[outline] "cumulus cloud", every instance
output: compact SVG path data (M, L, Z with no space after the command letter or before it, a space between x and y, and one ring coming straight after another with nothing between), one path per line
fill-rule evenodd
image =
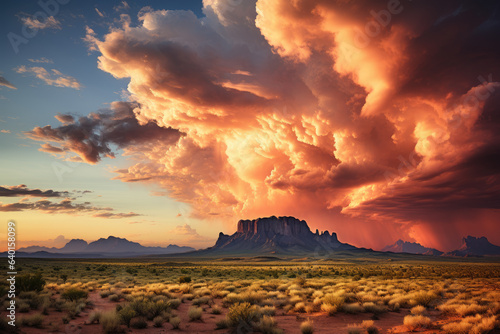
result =
M166 147L173 144L181 137L181 133L175 129L159 127L153 120L141 125L134 115L134 108L138 107L135 103L114 102L109 109L105 109L77 119L70 115L57 115L56 118L64 125L54 128L49 125L42 127L37 127L25 134L33 140L45 142L39 150L56 154L76 153L84 162L95 164L103 157L114 157L114 153L111 148L111 144L126 150L125 154L141 154L145 150L159 154ZM52 145L47 142L53 143L57 146Z
M0 76L0 86L4 86L12 89L18 89L6 79L2 76Z
M33 75L47 84L51 86L72 88L78 90L81 88L81 84L73 77L66 75L55 69L48 71L42 67L27 67L23 65L15 69L17 73L24 73Z
M343 240L364 246L379 248L399 238L421 241L434 240L432 246L450 248L460 237L444 235L440 231L460 225L460 233L473 228L460 220L466 216L480 220L478 233L490 234L494 242L500 243L492 234L500 197L496 150L499 142L499 87L498 3L494 1L389 2L380 0L356 2L321 0L305 1L265 0L236 2L228 0L205 0L202 19L188 11L143 9L139 14L139 25L133 28L129 23L112 30L101 39L87 28L87 39L91 48L99 52L99 68L118 78L129 78L128 92L134 107L128 118L111 124L132 123L139 133L144 125L153 124L158 133L138 141L124 140L118 142L125 151L140 155L141 161L126 169L117 170L117 178L125 182L157 182L173 198L191 204L195 217L235 220L242 217L293 214L322 229L336 230ZM33 138L59 143L61 150L78 153L85 162L96 163L102 156L113 156L107 144L114 142L115 126L99 126L98 137L82 130L90 124L106 124L108 118L92 114L73 123L70 119L60 128L36 128L28 134ZM146 146L155 140L162 130L177 134L168 144ZM449 214L458 208L469 215Z
M28 28L37 30L48 29L61 29L61 23L55 17L51 16L46 18L46 19L42 21L35 17L25 17L21 18L21 22L28 27Z

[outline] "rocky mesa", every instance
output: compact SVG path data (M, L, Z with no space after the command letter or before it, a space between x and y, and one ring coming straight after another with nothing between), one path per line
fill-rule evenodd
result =
M356 247L339 241L335 233L330 234L327 230L321 233L317 230L313 233L305 221L297 219L293 217L280 217L272 216L250 220L242 220L238 221L237 230L234 234L228 235L221 233L215 245L208 250L214 252L229 252L237 254L250 253L284 254L291 253L295 254L341 250L351 250L356 249Z

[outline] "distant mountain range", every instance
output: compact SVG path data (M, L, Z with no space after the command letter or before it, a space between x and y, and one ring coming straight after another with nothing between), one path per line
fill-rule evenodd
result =
M445 254L437 249L429 248L425 247L418 243L404 241L400 239L395 244L384 247L381 251L383 252L404 253L417 254L434 255L439 256Z
M195 249L191 247L179 246L170 244L166 247L147 247L135 242L130 241L126 239L109 236L107 239L103 238L89 243L81 239L73 239L67 243L64 247L60 248L39 246L31 246L18 249L17 254L22 256L43 257L121 257L146 255L169 254L180 253L194 251Z
M462 239L462 246L458 249L454 251L450 252L445 255L450 256L479 256L496 255L500 255L500 246L495 245L490 243L486 237L482 237L478 238L470 236L466 236L468 237Z
M170 256L191 257L246 256L275 257L279 256L313 258L340 258L344 256L374 256L382 258L390 257L387 252L418 255L460 257L475 256L500 256L500 247L492 244L484 237L477 238L469 236L463 239L463 244L459 249L448 253L444 253L436 249L425 247L417 243L398 240L395 244L384 247L380 253L370 249L360 248L339 241L336 234L326 231L313 233L305 221L290 217L278 217L273 216L252 220L239 220L235 234L229 235L220 232L218 239L213 247L197 251L193 248L170 245L166 247L149 247L124 239L111 236L88 243L80 239L73 239L61 248L34 246L19 249L16 253L18 257L63 258L97 258L147 256Z
M446 253L443 252L436 249L425 247L418 243L408 242L399 239L395 244L386 246L382 250L382 252L404 253L443 256L456 256L460 257L475 256L496 256L500 255L500 247L490 243L485 236L479 238L468 236L462 239L462 245L459 249Z

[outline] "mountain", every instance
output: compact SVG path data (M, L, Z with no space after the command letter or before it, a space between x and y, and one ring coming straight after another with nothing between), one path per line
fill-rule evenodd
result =
M448 253L444 255L449 256L481 256L496 255L500 255L500 246L495 245L490 243L486 237L482 237L478 238L470 236L466 236L468 237L462 239L462 246L458 249Z
M253 254L302 254L306 253L311 255L334 251L347 250L356 250L357 248L348 244L340 242L335 233L330 234L328 231L312 233L306 222L292 217L273 217L261 218L253 220L241 220L238 222L237 231L231 235L220 233L217 242L213 247L201 252L210 253Z
M417 254L434 255L439 256L444 253L436 249L430 248L425 247L418 243L404 241L400 239L393 244L387 246L382 249L382 252L404 253Z
M147 255L170 254L188 252L194 251L194 248L174 245L169 245L166 247L147 247L135 242L130 241L126 239L109 236L108 238L104 238L88 243L81 239L73 239L61 248L37 246L32 246L24 248L20 248L17 252L23 253L26 256L33 255L33 257L51 257L64 255L68 255L72 257L117 257L132 256Z

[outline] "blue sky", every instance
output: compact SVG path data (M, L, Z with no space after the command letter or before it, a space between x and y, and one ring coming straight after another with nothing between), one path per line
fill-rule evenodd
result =
M194 227L200 222L186 217L189 210L189 206L174 201L164 196L150 196L151 191L161 190L154 186L126 184L113 179L112 170L130 165L129 161L117 154L115 159L106 159L98 165L65 162L39 150L39 143L26 138L22 133L38 126L61 125L53 116L60 113L83 116L106 107L112 102L126 99L127 79L117 79L97 67L97 52L89 52L87 44L82 40L85 36L87 26L94 30L98 37L102 37L119 19L121 14L129 14L133 25L137 23L137 14L145 5L157 9L176 9L191 10L198 16L202 15L200 1L127 1L128 8L120 1L95 2L73 1L60 6L54 16L58 23L57 27L41 29L25 43L19 44L17 54L8 37L10 32L23 37L23 19L28 18L44 9L34 1L2 3L0 26L2 33L0 52L0 75L18 89L0 86L0 138L0 150L2 158L0 164L1 185L8 186L24 184L29 188L64 190L90 190L94 193L81 198L99 206L110 207L121 212L137 212L144 216L108 222L101 218L79 217L39 213L13 212L1 212L2 220L15 219L26 225L27 242L53 238L63 234L66 238L83 237L89 239L107 236L106 233L141 241L147 244L152 242L148 234L166 233L179 225L189 224ZM79 89L49 85L33 75L18 72L19 66L32 67L42 67L48 71L54 69L76 80L81 85ZM111 228L102 233L97 229L80 237L75 229L61 227L69 219L76 219L79 223L108 224ZM131 232L129 223L140 220L142 227ZM53 168L64 169L65 173L59 178ZM5 203L13 203L16 199L1 199ZM120 231L120 226L127 226L127 232ZM62 225L52 224L48 221L59 221ZM182 218L176 216L183 212ZM146 200L137 201L138 197Z

